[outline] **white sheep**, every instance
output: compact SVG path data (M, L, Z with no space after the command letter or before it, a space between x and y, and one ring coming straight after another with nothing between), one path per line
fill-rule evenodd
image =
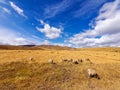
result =
M87 69L88 77L89 78L95 77L96 78L100 79L97 73L94 69Z
M30 57L29 60L32 61L33 61L33 57Z
M73 64L79 64L78 61L74 60L73 59Z
M67 62L68 60L69 59L64 59L63 57L62 62Z
M50 59L47 61L51 64L55 64L53 60L51 59Z
M83 60L82 59L78 59L78 62L83 62Z

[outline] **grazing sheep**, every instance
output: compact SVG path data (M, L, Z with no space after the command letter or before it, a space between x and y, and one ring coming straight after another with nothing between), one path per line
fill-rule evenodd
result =
M62 59L63 62L67 62L69 60L67 59Z
M32 57L30 57L29 60L30 63L35 63L36 62L34 58Z
M73 59L73 64L79 64L78 61L74 60Z
M50 59L47 61L51 64L55 64L53 60L51 59Z
M69 59L68 62L73 62L73 59Z
M33 61L33 57L30 57L29 60L32 61Z
M94 69L87 69L88 77L88 78L92 78L93 77L99 79L100 79L97 73Z
M83 60L82 59L78 59L78 62L83 62Z

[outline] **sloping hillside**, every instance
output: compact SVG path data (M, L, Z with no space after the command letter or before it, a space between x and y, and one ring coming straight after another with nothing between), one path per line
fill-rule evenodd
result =
M0 64L0 90L120 90L120 64L96 64L98 65L92 64L78 64L76 65L71 63L67 63L63 62L54 64L44 63L38 63L20 62L10 62L12 63L8 63ZM94 68L98 73L100 77L100 79L92 78L91 79L87 77L87 75L86 70L89 68Z
M64 46L52 45L42 45L38 46L34 46L37 48L40 48L48 50L50 49L57 50L71 50L75 49L70 47Z
M98 48L80 48L76 49L78 50L91 51L103 51L116 52L120 52L120 47L100 47Z
M7 45L0 45L0 50L44 50L48 49L61 50L69 50L74 48L66 47L59 46L49 45L37 45L39 46L33 45L23 45L19 46Z
M0 45L0 50L44 50L41 48L36 48L33 46L29 45L25 46L26 45L21 46L17 46L9 45Z
M17 50L0 50L0 90L120 90L120 57L119 48L98 48L78 49L58 50L54 48L49 47L49 45L46 49L46 46L18 46L21 47L25 47L29 48L33 47L37 48L41 48L41 50L21 50L23 49ZM100 79L99 80L95 78L88 78L86 70L89 68L95 69L100 77ZM70 60L72 59L78 61L78 59L82 59L82 62L78 62L78 64L75 64L71 61L63 62L62 59L64 58ZM49 58L54 60L55 64L52 64L48 63ZM85 59L89 58L90 62Z

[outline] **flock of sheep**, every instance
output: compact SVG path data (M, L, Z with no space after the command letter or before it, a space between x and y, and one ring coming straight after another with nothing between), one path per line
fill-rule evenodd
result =
M94 69L88 68L90 69L87 69L88 78L95 78L100 79L99 75L97 73ZM72 59L62 59L62 62L72 62L74 64L78 64L83 62L83 60L81 59L76 60ZM49 59L48 62L48 63L52 64L56 64L55 63L53 59ZM88 58L86 59L85 60L91 64L93 64L91 60ZM33 61L34 60L31 56L30 59L30 61Z
M76 60L72 59L62 59L62 62L72 62L74 64L78 64L83 62L83 60L81 59ZM51 59L50 58L48 62L51 64L55 64L55 62ZM88 58L85 60L91 64L93 64L91 60Z
M99 79L100 79L100 78L97 73L94 69L88 68L90 69L87 69L88 78L94 78L92 77ZM78 64L83 62L83 60L81 59L76 60L72 59L68 60L70 59L62 59L62 62L72 62L74 64ZM50 58L48 62L51 64L55 64L55 62L51 59ZM93 64L91 60L88 58L85 60L91 64Z

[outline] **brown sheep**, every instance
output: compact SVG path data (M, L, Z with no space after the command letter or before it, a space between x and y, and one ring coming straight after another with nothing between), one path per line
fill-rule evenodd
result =
M89 78L95 77L94 78L100 79L100 78L97 73L94 69L87 69L88 77Z

